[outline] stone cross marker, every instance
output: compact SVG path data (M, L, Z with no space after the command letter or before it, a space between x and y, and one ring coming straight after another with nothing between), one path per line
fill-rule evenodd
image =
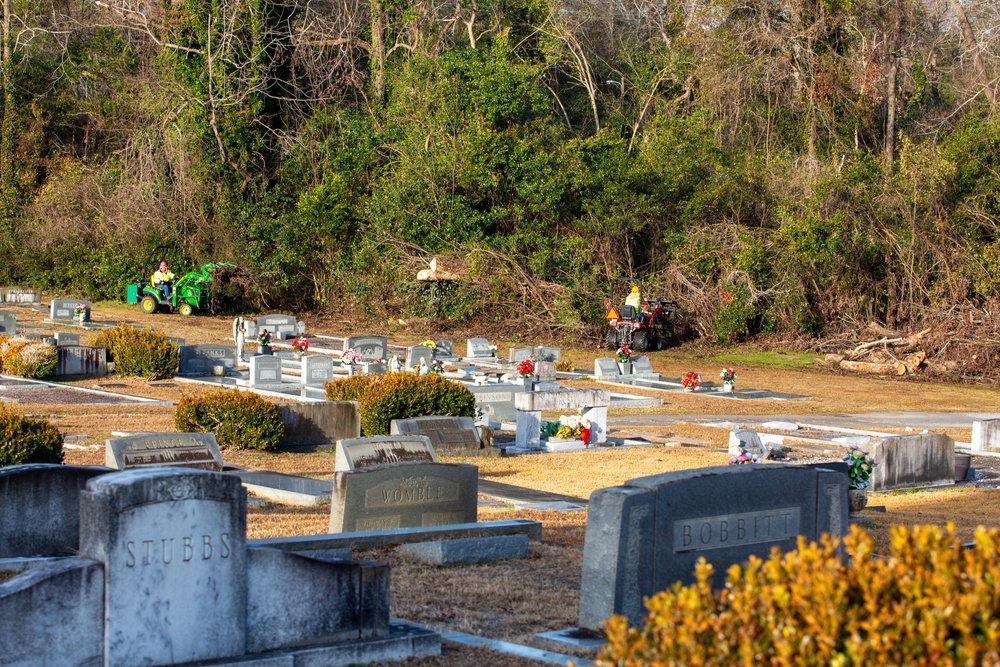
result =
M222 472L223 462L214 433L183 433L167 432L145 434L109 439L106 445L106 466L116 470L139 468L177 466Z
M168 665L242 655L246 647L247 590L246 539L246 494L238 477L193 470L169 469L142 469L101 476L90 480L81 496L80 556L104 562L106 600L104 645L106 665Z
M803 466L767 465L711 467L628 480L623 486L599 489L591 495L588 509L578 626L588 631L600 631L601 624L614 613L626 616L631 624L640 624L645 615L644 598L671 587L676 582L693 583L695 561L704 556L715 568L715 586L721 586L728 566L745 561L752 554L766 559L772 547L794 550L799 534L816 541L824 532L839 537L846 535L848 524L847 477L843 472Z

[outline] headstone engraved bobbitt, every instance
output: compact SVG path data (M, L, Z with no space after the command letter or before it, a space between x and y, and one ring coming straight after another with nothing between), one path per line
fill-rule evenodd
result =
M100 476L89 481L81 497L81 556L103 562L105 570L105 665L167 665L242 655L246 647L247 582L246 569L246 495L238 477L194 470L164 469L141 469Z

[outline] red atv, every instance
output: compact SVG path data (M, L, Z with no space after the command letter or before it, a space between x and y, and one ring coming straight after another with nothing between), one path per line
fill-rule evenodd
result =
M643 297L641 281L634 278L620 277L611 281L609 298L605 302L606 313L605 317L610 327L606 337L606 345L609 350L616 350L623 346L629 346L633 351L644 352L663 349L673 344L675 340L673 321L677 308L676 302L664 299L648 300Z

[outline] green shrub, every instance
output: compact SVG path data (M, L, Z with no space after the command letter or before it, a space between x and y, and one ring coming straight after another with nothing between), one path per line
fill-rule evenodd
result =
M151 379L162 379L172 377L179 363L179 349L176 343L170 341L162 331L155 332L123 325L101 332L93 342L94 346L108 349L109 361L114 361L116 374L127 376L136 376Z
M18 336L0 338L0 367L4 373L29 378L34 378L38 379L47 377L53 373L57 364L58 355L56 347L48 343L38 340L31 340Z
M333 381L327 385L327 396L329 400L355 400L359 402L362 432L367 436L389 434L391 420L431 415L458 416L474 416L475 398L471 392L459 383L444 378L437 374L418 376L407 373L391 373L384 375L363 376Z
M61 463L63 459L63 438L60 432L46 420L25 418L9 407L0 407L0 466L5 466L32 463Z
M675 665L827 665L841 667L867 665L996 665L1000 618L1000 562L995 556L1000 545L1000 530L978 529L972 546L963 549L951 526L947 530L932 526L892 529L889 554L875 556L872 538L854 526L842 546L853 558L845 562L838 554L836 540L825 539L821 546L799 538L798 549L782 555L776 549L766 562L752 556L746 565L730 567L725 588L713 591L711 584L712 567L701 559L696 567L696 583L686 587L678 585L647 600L649 615L643 627L629 629L624 618L616 616L607 623L608 642L597 663L604 666Z
M198 396L182 396L175 411L175 423L178 430L186 432L213 432L220 447L225 448L272 450L277 448L284 434L284 425L275 406L255 393L222 389Z

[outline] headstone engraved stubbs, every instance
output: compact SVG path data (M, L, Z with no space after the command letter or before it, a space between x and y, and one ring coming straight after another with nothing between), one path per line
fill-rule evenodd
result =
M602 623L613 614L625 615L632 625L641 623L645 615L643 598L671 587L676 582L693 583L696 560L703 557L716 568L714 586L721 586L728 566L745 561L752 554L766 559L773 546L785 550L795 549L798 535L817 541L824 532L841 538L846 532L848 520L847 477L844 472L815 467L772 465L712 467L629 480L623 486L599 489L590 496L580 599L579 627L599 633Z
M105 665L168 665L242 655L246 647L247 581L246 566L246 495L238 477L194 470L166 469L139 469L91 479L81 497L81 556L105 563Z

